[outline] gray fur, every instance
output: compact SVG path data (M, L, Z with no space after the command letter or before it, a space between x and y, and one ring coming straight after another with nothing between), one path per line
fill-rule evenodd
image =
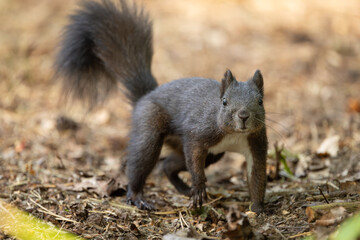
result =
M63 88L66 96L86 101L92 106L98 102L106 98L112 91L117 89L117 81L122 84L124 93L131 102L135 102L141 97L150 91L156 88L157 84L151 73L151 64L153 52L152 47L152 28L151 23L147 15L141 10L139 10L135 7L129 7L125 0L120 0L116 6L112 1L104 0L100 2L90 1L81 2L80 9L70 16L70 24L66 26L61 44L61 48L56 58L55 67L57 76L63 77Z

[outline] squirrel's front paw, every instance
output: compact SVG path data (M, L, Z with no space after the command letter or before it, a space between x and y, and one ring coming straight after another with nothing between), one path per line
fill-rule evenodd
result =
M201 207L203 202L203 197L206 202L208 200L207 196L205 183L201 183L201 184L194 185L192 188L191 193L193 201L193 207L195 207L196 208L199 204L199 207Z

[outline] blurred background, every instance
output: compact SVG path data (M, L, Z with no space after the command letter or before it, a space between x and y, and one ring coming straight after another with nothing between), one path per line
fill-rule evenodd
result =
M256 69L261 69L265 80L265 105L268 113L267 118L270 148L276 140L295 153L310 153L316 150L324 139L330 136L337 136L343 149L360 149L360 94L360 2L355 0L342 1L338 0L323 1L319 0L274 0L270 1L252 0L196 0L169 1L153 0L136 2L145 7L153 20L154 30L154 45L153 74L161 84L181 77L200 76L220 80L226 68L230 68L238 80L244 81L251 77ZM88 152L95 156L115 156L125 148L131 109L119 95L90 112L80 105L75 107L58 101L60 94L58 81L54 80L52 67L63 27L68 21L67 16L77 8L77 0L13 0L0 2L0 137L1 159L9 164L0 167L20 166L21 161L38 161L40 165L47 159L56 158L56 153L76 157ZM81 130L67 135L62 134L64 113L69 116L81 125ZM13 156L22 151L20 159Z

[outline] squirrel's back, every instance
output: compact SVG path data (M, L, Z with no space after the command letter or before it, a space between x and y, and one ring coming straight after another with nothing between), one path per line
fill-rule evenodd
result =
M162 109L171 119L170 127L172 133L189 131L198 132L202 132L212 121L211 125L216 126L217 124L217 115L221 104L220 97L220 83L217 81L212 79L198 77L184 78L176 80L163 84L140 100L137 107L145 102L150 102L154 103ZM143 110L144 109L135 109L135 115L137 114L141 115Z
M119 0L116 4L108 0L103 0L100 2L92 1L82 2L80 9L70 16L70 23L65 29L64 35L61 44L61 48L57 56L55 64L56 74L62 76L64 81L63 85L65 93L70 95L70 97L87 101L90 106L103 99L113 90L117 88L118 83L123 85L122 89L129 100L134 103L143 96L157 87L158 85L151 72L151 64L153 52L152 47L152 26L148 16L144 13L142 9L137 9L136 6L130 7L125 0Z
M189 78L183 78L171 81L160 86L153 92L150 95L156 96L160 104L186 104L184 105L193 104L203 104L207 103L209 105L212 103L218 102L220 98L220 92L219 90L220 86L219 82L213 79L204 78L200 77L193 77ZM169 95L173 97L169 98Z

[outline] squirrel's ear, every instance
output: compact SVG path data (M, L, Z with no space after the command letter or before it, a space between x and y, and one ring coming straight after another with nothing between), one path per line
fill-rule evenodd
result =
M228 69L227 69L224 75L224 78L222 79L221 86L220 91L221 89L221 94L220 98L222 98L227 88L229 87L232 82L236 81L236 80L233 76L230 70Z
M262 96L264 95L264 88L263 77L260 71L261 70L256 70L256 71L252 79L251 79L255 84L257 87L259 91Z

